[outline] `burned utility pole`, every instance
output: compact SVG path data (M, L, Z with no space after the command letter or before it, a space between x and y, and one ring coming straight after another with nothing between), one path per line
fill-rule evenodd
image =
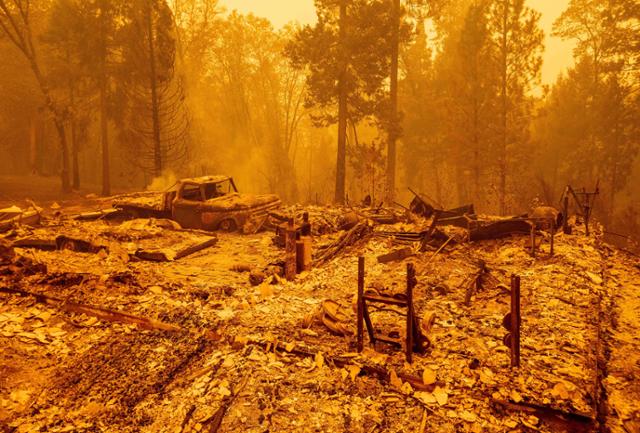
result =
M338 143L336 173L335 200L336 204L343 204L345 200L346 186L346 144L348 109L347 67L347 56L345 47L347 34L346 26L347 24L347 0L341 0L340 5L339 28L339 61L338 98Z

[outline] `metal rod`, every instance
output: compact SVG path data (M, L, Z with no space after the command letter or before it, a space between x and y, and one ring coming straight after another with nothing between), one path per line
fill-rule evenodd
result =
M413 289L416 281L415 278L415 269L413 263L407 263L407 294L406 292L407 299L406 336L406 359L408 363L412 362L413 347L414 343L413 326L414 321L413 314L414 316L413 305Z
M550 248L550 255L553 256L554 254L554 240L556 229L556 224L555 220L552 220L551 223L551 229Z
M363 349L363 334L364 296L364 257L360 256L358 259L358 285L357 308L357 349L360 353Z
M565 193L564 199L563 202L563 213L564 211L563 220L563 230L564 234L569 234L569 227L568 223L569 215L569 196Z
M511 367L520 367L520 319L521 321L520 312L520 277L512 274L511 283L511 348Z

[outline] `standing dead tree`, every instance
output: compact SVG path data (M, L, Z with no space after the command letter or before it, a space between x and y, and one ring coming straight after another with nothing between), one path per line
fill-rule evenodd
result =
M41 67L33 40L33 35L31 17L31 0L0 0L0 30L23 55L28 62L44 98L45 105L52 115L54 124L58 135L62 157L61 183L63 192L70 192L71 186L69 179L69 151L66 136L65 123L68 112L68 108L54 99L49 85Z
M185 89L182 81L175 71L176 47L174 21L165 1L150 1L132 5L130 11L131 21L124 34L125 43L124 61L121 72L122 76L121 95L124 100L124 109L121 115L123 138L130 152L132 162L145 171L155 176L160 176L170 163L174 164L186 158L190 137L190 114L185 103Z

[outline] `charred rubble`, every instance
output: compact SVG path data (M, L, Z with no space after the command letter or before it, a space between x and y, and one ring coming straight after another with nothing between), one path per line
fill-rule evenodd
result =
M417 194L409 207L282 206L242 227L226 227L185 227L167 214L139 219L119 198L113 211L104 200L77 212L37 208L37 216L5 212L0 241L0 338L3 348L0 369L0 428L11 432L62 431L242 431L246 432L287 431L589 432L596 431L627 432L640 431L640 326L640 271L637 257L602 242L602 230L585 209L538 210L506 219L476 214L472 204L445 211ZM206 178L187 183L206 202Z

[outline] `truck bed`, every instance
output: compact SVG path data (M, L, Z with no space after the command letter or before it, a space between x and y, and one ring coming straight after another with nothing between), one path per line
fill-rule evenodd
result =
M156 212L164 212L165 210L163 206L163 198L164 194L161 192L141 192L137 193L127 194L115 197L113 203L113 207L123 209L137 209Z

